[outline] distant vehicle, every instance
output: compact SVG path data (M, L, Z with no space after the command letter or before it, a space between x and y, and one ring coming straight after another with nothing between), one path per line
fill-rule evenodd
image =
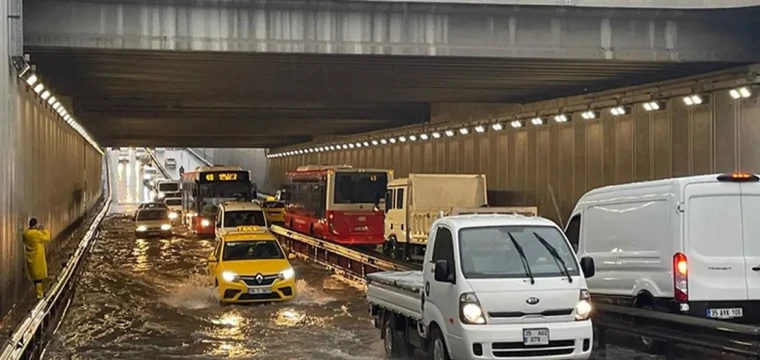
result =
M127 155L119 155L118 160L119 163L122 164L129 163L130 161L129 156Z
M168 210L170 208L163 202L144 202L146 203L141 203L138 207L138 212L139 210L150 209L155 209L157 208L164 209Z
M178 197L168 197L164 199L164 204L168 207L170 220L174 223L178 221L182 210L182 199Z
M155 168L147 166L143 168L143 179L146 184L147 184L152 180L158 176L159 174L158 170Z
M585 279L594 276L594 259L584 257L579 263L568 241L558 226L548 219L515 215L488 215L445 216L432 223L422 270L378 272L368 274L367 298L376 328L380 328L387 357L393 359L404 358L415 349L426 351L435 359L496 359L500 358L541 359L589 359L593 348L592 305Z
M266 201L262 202L262 207L266 216L266 220L269 225L273 225L284 226L284 221L285 207L284 202L280 201L276 201L275 198L270 196Z
M756 174L732 173L694 176L608 186L589 191L578 200L565 231L580 256L593 258L598 267L598 277L589 280L588 285L594 301L747 324L760 324L760 315L756 311L756 305L760 299L760 224L760 179ZM639 342L640 349L652 352L658 350L661 344L643 337Z
M138 210L135 216L135 235L138 237L143 237L159 235L166 236L172 236L172 227L168 212L165 208L153 208L151 209L146 209Z
M442 211L446 215L452 215L454 211L460 212L465 209L480 212L480 208L488 207L487 196L486 174L409 174L407 178L394 179L388 183L385 201L385 234L386 242L384 246L385 253L396 259L422 261L431 225L439 216ZM510 208L488 208L484 211L490 213L515 213L531 216L537 216L537 207L514 207Z
M223 237L225 233L236 230L241 231L257 231L260 229L267 229L268 226L265 215L260 205L252 202L226 202L219 205L216 219L215 230L215 234L217 238Z
M158 201L168 197L181 197L181 195L177 196L168 196L169 193L176 193L180 191L180 185L179 181L171 180L160 180L162 181L157 181L156 185L157 195Z
M164 166L168 169L175 169L177 165L176 159L172 158L168 158L165 160L165 164Z
M384 214L381 208L388 181L392 179L393 171L385 169L357 169L347 165L310 165L298 167L295 171L286 173L288 182L285 188L289 200L285 212L285 226L293 230L339 244L373 247L386 242L383 231L384 223Z
M209 273L214 276L221 303L240 302L262 302L285 301L294 299L296 295L295 272L288 260L289 258L276 239L266 228L262 227L257 231L242 231L230 232L218 239L214 250L208 259Z

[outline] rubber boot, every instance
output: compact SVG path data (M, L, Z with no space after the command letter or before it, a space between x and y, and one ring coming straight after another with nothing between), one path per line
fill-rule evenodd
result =
M35 286L37 299L42 299L44 295L43 286L43 284L41 283L36 283Z

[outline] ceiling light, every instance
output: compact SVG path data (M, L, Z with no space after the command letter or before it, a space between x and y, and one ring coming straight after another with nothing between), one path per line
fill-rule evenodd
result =
M702 104L703 100L700 95L691 95L683 98L684 103L688 106L697 105Z
M382 139L381 138L380 143L384 145L387 144L387 140L386 139Z
M749 88L745 87L740 87L742 88L734 89L730 90L730 94L733 99L747 98L751 96L751 92Z
M426 140L428 139L428 135L423 133L424 134L420 134L420 139L422 140Z
M352 149L356 146L352 143L349 143L348 146L348 147ZM344 144L344 148L345 150L345 146Z
M531 123L534 125L542 125L544 124L544 120L542 118L538 117L531 119Z
M56 110L61 106L60 102L55 102L55 104L53 104L53 109Z
M501 123L497 123L492 125L492 129L496 131L501 131L503 129L503 125Z
M467 135L469 132L470 131L466 128L460 128L459 131L462 135Z
M43 100L47 100L50 97L51 93L49 91L45 90L41 95L41 96Z
M370 144L368 141L364 141L363 144L366 148L367 147L371 145Z
M477 126L476 125L475 130L476 132L481 133L485 132L485 127L481 125Z
M581 114L581 115L583 119L590 120L595 119L597 116L595 111L586 111Z
M342 146L343 149L348 149L348 145L344 144Z
M69 117L71 116L67 114L64 116L64 120L67 121L69 121L71 117Z
M26 79L26 83L30 86L35 86L33 85L37 82L38 78L35 74L33 74Z
M626 113L626 111L624 107L622 106L617 106L619 107L614 107L610 109L610 113L615 116L625 115Z
M396 143L396 139L392 137L392 138L389 139L389 140L391 144L395 144Z
M446 136L450 137L454 136L454 131L450 130L446 130L445 133Z
M437 139L441 137L441 134L438 132L433 132L432 134L433 138Z
M51 105L53 105L57 100L55 96L53 96L48 99L48 103Z
M401 136L397 139L399 139L399 141L403 143L404 142L406 142L407 138L405 136Z
M515 120L510 123L510 125L514 128L518 128L522 127L522 122L518 120Z
M355 145L358 149L359 148L362 146L362 143L358 142L356 142Z
M41 83L37 85L33 89L35 93L40 94L44 88L44 85Z
M558 123L564 123L568 121L568 117L567 116L563 114L559 114L559 115L554 116L555 121Z
M372 142L371 142L373 146L374 146L378 145L378 141L376 140L372 140Z
M331 151L337 150L335 149L337 148L333 145L332 145L329 147Z
M410 141L416 141L417 139L418 138L414 135L410 135L409 138Z

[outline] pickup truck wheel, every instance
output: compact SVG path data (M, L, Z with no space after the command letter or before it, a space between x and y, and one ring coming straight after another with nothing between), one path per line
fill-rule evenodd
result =
M450 360L445 341L439 329L434 329L432 332L432 340L431 347L428 353L429 360Z
M405 358L408 353L408 348L403 336L395 327L395 319L393 315L388 316L383 325L384 345L387 357L391 359L398 359Z

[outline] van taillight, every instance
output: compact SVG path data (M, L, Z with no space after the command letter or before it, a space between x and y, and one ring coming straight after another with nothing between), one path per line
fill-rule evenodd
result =
M688 301L688 264L687 257L681 252L674 254L673 261L674 297L677 302L684 302Z

